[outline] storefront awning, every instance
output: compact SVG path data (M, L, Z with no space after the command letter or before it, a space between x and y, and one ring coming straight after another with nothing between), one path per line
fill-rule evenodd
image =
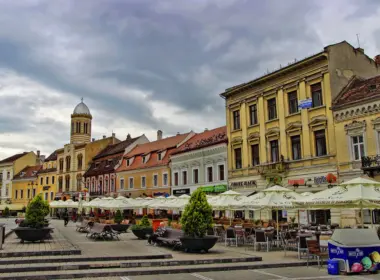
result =
M227 185L223 185L222 183L222 185L206 186L202 186L201 189L205 192L207 192L218 193L227 191Z

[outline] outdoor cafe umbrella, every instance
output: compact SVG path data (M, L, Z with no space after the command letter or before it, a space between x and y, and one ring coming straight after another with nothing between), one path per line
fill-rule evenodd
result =
M258 193L250 197L248 197L243 201L244 205L248 208L255 208L276 210L276 219L277 233L279 232L278 214L278 210L282 210L295 208L294 202L302 197L297 193L287 188L277 185L275 185L267 189L265 189ZM277 239L280 236L277 234Z
M335 187L321 191L309 197L305 197L298 201L297 204L306 205L310 208L357 208L361 209L362 221L363 226L363 209L371 209L380 208L380 182L363 177L359 177L343 183Z

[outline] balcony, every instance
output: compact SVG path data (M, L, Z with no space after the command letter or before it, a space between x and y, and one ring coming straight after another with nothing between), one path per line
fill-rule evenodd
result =
M374 177L375 174L379 174L380 172L380 155L375 155L377 156L366 156L362 157L361 162L361 168L365 174L366 174L371 177Z
M271 175L275 175L283 173L286 173L289 169L289 163L282 161L278 162L265 164L262 164L258 166L257 167L258 173L265 176Z

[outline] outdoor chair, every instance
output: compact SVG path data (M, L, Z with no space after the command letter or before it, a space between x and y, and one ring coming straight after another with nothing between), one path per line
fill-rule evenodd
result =
M298 237L298 249L297 247L298 254L298 258L301 259L302 255L302 253L307 253L308 250L307 245L307 238L311 238L311 236L304 236L302 235ZM316 239L317 243L319 242Z
M237 239L237 243L244 244L245 242L245 230L241 227L236 227L238 228L234 228L235 234Z
M254 250L255 251L257 251L257 245L259 244L261 247L262 245L266 246L266 249L268 253L269 251L269 242L268 238L263 230L259 230L255 232Z
M323 262L323 259L328 257L328 252L321 252L318 241L313 239L308 239L306 240L307 248L307 266L309 266L309 257L316 258L318 262L318 266L321 267Z
M214 226L214 235L218 236L218 242L224 242L225 238L225 231L223 227L224 226Z
M230 241L234 241L235 243L236 248L238 245L238 239L235 232L234 228L230 227L231 228L227 228L225 236L225 246L227 246L227 245Z
M286 256L286 253L288 249L292 249L296 250L298 249L298 245L297 238L292 236L291 232L283 232L282 235L279 235L282 237L284 250L284 256Z

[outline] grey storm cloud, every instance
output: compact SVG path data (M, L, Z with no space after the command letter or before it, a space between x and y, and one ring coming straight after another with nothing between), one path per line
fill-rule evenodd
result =
M74 106L83 97L91 100L91 109L104 113L93 118L106 128L108 122L115 118L139 124L142 128L150 130L162 129L168 134L187 131L191 128L203 129L211 118L221 125L225 123L224 102L218 95L226 88L252 79L287 63L320 51L325 43L314 23L330 2L293 0L280 1L226 0L119 0L107 1L93 0L73 1L24 0L24 1L1 1L0 18L0 68L7 69L66 95L65 104L71 99ZM177 107L177 114L204 116L204 124L192 123L175 124L166 119L154 117L154 101ZM339 1L337 9L345 9L343 2L355 7L350 15L359 17L375 13L377 0L366 0L365 4L371 11L352 0ZM23 130L27 125L9 114L0 121L0 133ZM59 129L55 136L68 138L67 125L54 121L54 116L49 116L38 124L44 129ZM25 105L24 115L29 115L29 110L40 103L59 103L58 97L44 98L33 102L20 98L17 104L9 105L15 110Z

